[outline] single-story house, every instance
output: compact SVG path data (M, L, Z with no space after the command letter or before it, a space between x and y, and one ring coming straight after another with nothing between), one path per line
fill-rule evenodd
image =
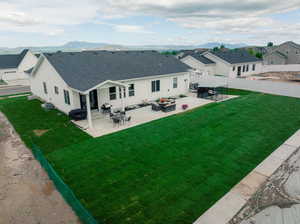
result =
M189 72L191 68L174 57L161 54L155 51L85 51L72 53L62 52L41 54L40 58L30 74L30 83L32 93L40 98L44 101L52 103L58 109L65 113L69 113L72 109L87 109L88 119L90 127L92 126L91 121L91 110L98 110L103 104L108 103L114 107L123 108L130 105L140 104L144 101L151 101L163 97L175 96L188 93L189 87Z
M232 78L249 76L250 75L261 73L262 69L262 60L254 56L250 55L247 51L243 50L230 50L226 51L207 51L202 54L196 53L190 54L180 60L194 69L195 73L193 74L206 75L220 75Z
M300 64L300 45L291 41L289 41L283 43L276 47L274 47L268 52L263 56L264 62L264 64L269 65L277 65L296 64Z
M14 54L0 55L0 79L6 81L16 80L21 79L28 79L28 75L25 71L33 67L36 63L38 59L39 58L30 51L31 50L25 49L19 54Z

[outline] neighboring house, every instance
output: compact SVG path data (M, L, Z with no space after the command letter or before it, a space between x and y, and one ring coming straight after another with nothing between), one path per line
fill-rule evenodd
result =
M195 69L196 74L203 75L220 75L232 78L249 76L250 75L261 73L262 69L262 60L256 57L251 55L245 50L231 50L227 51L208 51L202 54L191 54L180 60L191 67Z
M182 50L175 56L179 59L181 59L187 56L192 54L199 53L201 54L209 50L210 49L202 48L197 48L199 49L189 50Z
M300 45L297 44L291 41L288 41L276 47L274 47L270 50L263 56L264 62L264 64L269 65L277 65L296 64L300 64Z
M90 110L99 109L103 104L108 103L114 107L123 108L130 105L139 104L145 101L155 100L162 97L176 96L187 93L189 89L189 70L192 69L172 56L166 56L154 51L119 51L115 52L103 51L82 52L70 53L64 52L41 54L38 62L30 74L30 81L32 93L47 102L51 102L60 110L66 113L74 109L82 108L87 110L90 115ZM89 120L92 118L88 115Z
M0 79L7 81L22 79L28 79L28 75L25 71L33 67L36 63L38 59L30 50L23 50L20 54L16 54L0 55Z
M208 58L199 53L192 53L188 55L187 55L181 59L182 62L186 64L195 69L195 72L192 73L190 78L190 82L193 83L197 83L203 74L204 75L214 75L215 73L215 67L216 63Z

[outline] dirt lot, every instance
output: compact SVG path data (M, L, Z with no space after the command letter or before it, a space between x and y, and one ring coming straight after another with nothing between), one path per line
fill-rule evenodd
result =
M259 79L264 79L274 81L289 82L296 83L300 84L300 71L298 72L272 72L264 73L257 75L255 75L255 77L259 77Z
M59 194L38 162L33 157L30 151L24 145L2 113L0 113L0 224L65 224L75 224L80 223L77 217Z

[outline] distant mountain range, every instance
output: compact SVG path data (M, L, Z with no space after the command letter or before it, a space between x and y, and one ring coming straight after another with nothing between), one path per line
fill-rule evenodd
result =
M79 41L72 41L60 46L48 46L36 47L32 46L12 48L0 48L0 54L9 53L17 53L21 51L26 48L31 50L34 52L45 52L66 51L70 51L93 50L150 50L165 51L189 49L202 48L211 48L218 47L222 45L226 45L224 46L231 49L249 46L243 43L233 44L229 44L216 42L212 42L203 44L195 45L153 45L133 46L119 45L104 43L98 43Z

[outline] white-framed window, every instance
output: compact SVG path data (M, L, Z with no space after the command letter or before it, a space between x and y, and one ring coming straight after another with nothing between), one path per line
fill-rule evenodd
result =
M243 71L244 73L246 68L244 64L243 69Z
M133 84L129 84L128 91L129 98L130 97L135 96L135 85Z
M59 90L57 86L54 86L54 91L57 96L59 94Z
M109 96L110 100L116 100L117 96L116 89L116 87L109 87Z
M249 70L249 65L246 65L246 72L250 71Z
M177 88L178 86L178 79L179 78L175 77L173 79L173 88Z
M64 90L64 100L67 105L70 105L70 100L69 91L68 90Z
M151 88L152 92L159 92L160 90L160 80L155 80L151 82Z
M43 89L45 94L48 94L47 87L47 86L46 82L43 82Z
M232 70L235 71L236 67L234 65Z
M256 64L253 64L252 69L254 72L256 68Z

